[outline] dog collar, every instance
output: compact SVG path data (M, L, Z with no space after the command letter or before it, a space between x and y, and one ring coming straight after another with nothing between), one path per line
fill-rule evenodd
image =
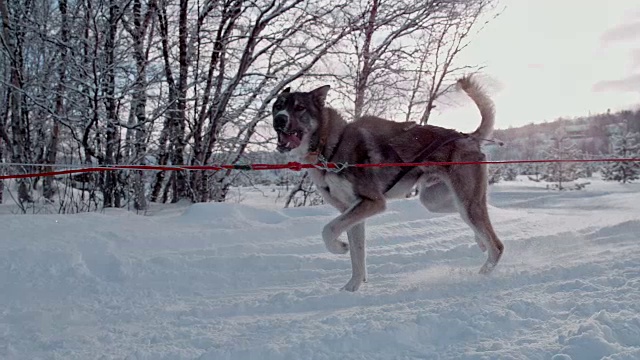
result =
M322 156L325 149L327 139L329 132L328 127L329 126L325 125L320 128L318 139L316 144L312 144L316 141L313 141L306 156L305 155L305 160L314 163L318 162L319 158Z
M305 155L303 160L308 163L314 164L319 162L321 154L320 155L320 151L316 150L317 151L312 151L308 153Z

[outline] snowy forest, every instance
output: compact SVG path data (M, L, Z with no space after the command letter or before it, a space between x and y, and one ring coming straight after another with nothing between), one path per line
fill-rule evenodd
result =
M495 135L504 145L490 144L487 150L492 160L545 160L568 159L586 160L640 158L640 110L626 110L617 112L609 112L570 119L561 118L554 121L497 131ZM640 172L640 165L636 162L610 162L603 162L496 165L490 165L490 182L507 181L514 181L517 175L526 175L532 180L554 183L549 188L566 189L562 184L593 176L597 171L603 179L625 183L638 179ZM582 188L578 183L574 189Z
M240 0L0 0L2 22L0 57L0 174L17 174L56 170L63 166L114 165L189 165L266 163L286 161L273 151L274 138L269 119L270 103L284 87L308 88L319 83L330 83L334 97L331 104L352 118L367 113L426 124L438 99L448 92L458 76L480 70L479 66L455 62L475 32L500 11L496 0L364 1ZM305 174L289 172L191 171L154 172L130 170L0 182L0 203L10 197L24 209L49 204L57 212L78 212L114 207L144 210L152 203L226 201L230 187L275 184L285 186L288 206L310 205L319 202ZM488 151L494 160L616 155L630 157L637 152L640 112L626 112L505 130L496 135L507 145ZM567 165L563 168L493 167L492 183L525 174L550 181L571 181L594 169ZM602 170L606 178L627 182L637 178L635 165L621 163ZM575 136L570 127L588 127L580 135L590 141L562 141ZM560 128L570 131L554 138ZM527 136L529 130L543 137Z
M457 66L453 60L468 45L468 35L481 29L486 17L495 12L496 4L493 0L370 1L234 0L0 0L0 12L3 21L0 60L2 86L0 90L0 172L14 174L60 169L54 165L194 165L243 163L272 150L274 135L270 130L269 103L287 85L302 88L319 82L331 84L338 98L335 105L351 116L372 112L426 123L438 97L447 92L456 76L477 69L471 66ZM224 201L231 185L252 181L239 172L169 172L116 171L101 173L8 182L0 190L0 200L10 197L24 206L35 203L75 204L73 212L106 207L126 207L145 210L151 202Z

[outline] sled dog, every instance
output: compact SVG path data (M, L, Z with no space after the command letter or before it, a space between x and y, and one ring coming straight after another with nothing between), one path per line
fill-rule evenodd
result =
M495 114L493 102L472 77L462 77L456 85L471 98L479 109L481 120L479 127L470 134L435 126L386 120L375 116L364 116L349 123L334 109L325 105L329 84L308 92L292 92L289 87L279 94L272 106L273 127L277 134L277 151L289 153L295 160L309 163L326 162L342 164L407 163L424 162L463 162L484 161L486 157L481 150L481 142L491 136L494 125ZM355 291L367 280L365 245L365 219L385 211L387 199L405 196L414 186L418 187L420 202L431 212L458 212L475 233L475 240L482 251L487 253L487 259L479 272L489 274L497 264L503 252L503 245L494 231L487 211L487 173L485 164L416 167L347 167L340 170L316 168L308 170L310 177L326 202L339 210L340 214L323 228L322 237L327 248L331 253L340 254L350 253L353 275L342 290ZM348 243L339 239L346 232Z

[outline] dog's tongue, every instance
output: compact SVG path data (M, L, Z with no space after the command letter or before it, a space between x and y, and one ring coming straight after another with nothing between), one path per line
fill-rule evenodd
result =
M294 149L298 147L301 143L301 139L298 138L295 133L293 134L287 134L281 133L280 136L280 144L290 149Z

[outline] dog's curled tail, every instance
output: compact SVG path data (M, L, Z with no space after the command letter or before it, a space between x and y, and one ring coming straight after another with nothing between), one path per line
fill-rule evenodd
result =
M470 76L466 76L458 80L457 84L475 103L479 110L481 115L481 123L479 126L471 135L480 139L487 139L491 136L494 129L495 119L495 108L493 102L479 84Z

